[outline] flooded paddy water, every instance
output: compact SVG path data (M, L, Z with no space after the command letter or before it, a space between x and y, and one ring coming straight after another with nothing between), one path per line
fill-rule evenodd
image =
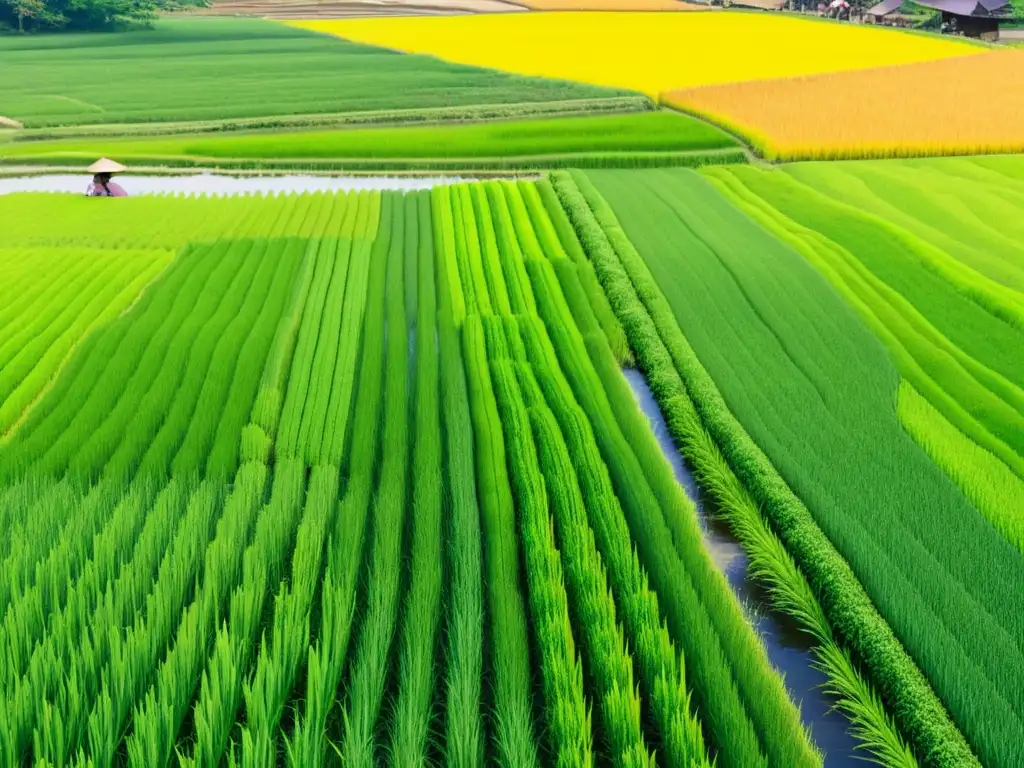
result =
M282 194L312 192L367 190L413 191L471 180L453 176L338 176L302 174L226 175L207 173L190 173L178 175L130 175L117 177L117 181L131 195L172 194L224 196L254 194ZM91 177L88 173L67 174L61 173L0 177L0 195L23 192L84 193Z
M706 549L743 605L748 619L762 638L771 663L784 674L786 686L792 697L800 706L801 718L810 731L815 743L824 754L825 768L845 768L864 765L865 752L856 748L858 743L848 734L849 721L843 714L832 709L833 700L820 689L826 681L825 675L814 667L810 639L789 617L769 609L764 589L748 576L748 558L741 546L725 525L710 516L693 475L672 440L663 415L642 373L634 369L624 369L624 374L680 484L696 507Z

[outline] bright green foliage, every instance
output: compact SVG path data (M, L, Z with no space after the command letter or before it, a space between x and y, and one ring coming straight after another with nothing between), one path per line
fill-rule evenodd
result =
M437 302L435 293L434 258L430 224L429 193L420 193L407 206L408 218L406 224L408 270L405 278L412 283L414 301L407 290L406 310L416 309L412 335L416 346L413 406L414 437L412 461L411 545L410 584L404 612L399 668L399 688L396 701L390 755L394 764L411 768L425 764L429 739L435 736L432 714L434 696L435 657L440 623L443 569L442 534L442 439L439 400L439 366L436 333Z
M488 370L486 349L479 331L479 315L471 315L477 330L476 335L463 330L463 349L475 439L477 485L484 545L485 584L490 624L491 660L495 717L495 738L502 763L527 766L536 762L529 695L531 679L526 609L519 588L520 565L515 509L510 482L516 471L506 456L504 428L498 409Z
M437 222L444 222L444 199L435 187L432 199L438 304L438 338L442 413L444 417L446 487L450 521L447 530L450 552L447 563L451 581L446 629L445 658L447 664L445 754L448 764L461 768L483 764L485 745L482 717L483 649L483 586L480 512L474 474L473 431L461 345L457 329L456 311L465 309L454 300L461 296L458 274L449 269L449 259L454 257L454 246Z
M612 310L607 297L601 288L593 266L584 253L567 215L561 205L549 179L542 179L531 187L538 193L551 226L545 227L538 223L545 221L534 195L524 188L532 219L539 232L545 253L558 265L558 257L568 255L578 274L578 280L584 288L590 305L604 332L617 361L623 366L630 366L634 363L633 355L620 322ZM552 228L557 231L557 242L551 235Z
M465 162L471 167L485 161L498 166L542 167L553 162L591 165L641 165L645 158L662 158L662 164L672 164L675 158L704 156L712 163L721 149L730 162L742 161L743 156L730 136L704 122L671 110L617 115L604 115L423 126L352 128L345 130L219 135L199 134L143 138L84 138L10 143L0 146L0 157L10 161L40 159L82 162L86 156L111 155L133 163L188 164L230 161L246 164L280 161L305 162L353 160L368 163L375 161L386 166L411 161ZM359 59L378 58L363 53ZM337 41L338 46L353 45Z
M634 347L643 350L642 358L657 354L658 335L667 348L659 363L644 362L657 392L670 364L681 375L706 426L737 473L764 507L765 513L819 597L832 626L866 666L903 731L930 764L947 764L942 761L971 759L969 750L957 730L943 716L941 707L912 661L907 657L858 584L856 578L822 534L801 503L792 494L726 408L709 377L678 328L672 309L637 253L621 237L621 231L605 209L602 222L612 238L610 244L591 216L592 226L584 240L620 317L626 320ZM843 308L830 312L831 319L817 325L824 329L845 316ZM578 196L566 195L572 213L587 205ZM742 231L742 220L734 218L732 227L718 233ZM806 397L793 399L805 411L809 402ZM657 205L656 198L644 197L648 209ZM875 569L871 575L890 575L889 569ZM675 284L676 276L662 284L665 291ZM736 253L754 253L762 250L739 249ZM725 349L722 338L717 338L716 348ZM759 372L759 387L764 388L765 377ZM701 313L704 324L714 314ZM863 331L850 330L852 339ZM640 211L634 207L632 216L639 218ZM718 385L728 384L730 379L722 379ZM685 229L673 233L677 239ZM691 304L696 294L688 293ZM887 533L887 540L899 541ZM792 429L792 415L787 430Z
M558 766L593 766L592 739L589 705L584 701L582 668L576 653L560 556L554 541L554 530L548 508L548 492L533 443L529 414L521 395L514 370L495 372L493 379L495 395L502 413L510 455L510 467L521 518L521 527L530 607L538 645L545 701L545 718L550 746ZM478 318L476 324L465 326L467 346L475 332L482 339L482 327Z
M816 758L789 727L796 713L733 597L699 545L696 521L621 377L610 343L625 336L570 225L548 188L513 182L450 185L410 195L368 192L272 198L125 200L117 213L77 198L18 196L0 199L0 340L5 361L39 359L42 395L27 403L0 449L0 567L0 762L7 764L325 766L337 763L424 765L654 765L764 764L768 754ZM166 263L140 275L138 286L91 306L58 281L40 286L18 258L25 253L47 254L52 273L68 280L113 280L121 264L161 253ZM92 318L52 372L46 350L19 329L51 327L39 308L60 300ZM773 742L754 728L767 711L776 714ZM749 689L765 700L760 710L746 702Z
M125 34L3 38L0 49L8 75L0 87L4 113L30 127L41 126L213 120L223 118L418 109L483 104L499 105L618 96L621 92L586 85L519 76L447 63L433 57L401 54L257 19L182 18L159 21L154 30ZM131 78L110 80L111 69L131 71Z
M378 326L386 320L386 349L383 411L385 415L382 438L387 450L382 454L379 484L374 502L372 535L373 547L369 561L367 606L354 658L344 719L345 731L341 754L346 765L372 767L375 763L376 744L374 731L380 712L399 607L399 580L401 573L401 554L408 475L409 367L408 323L405 313L404 275L405 238L418 236L418 231L406 232L404 206L411 202L398 197L391 208L391 220L382 219L390 230L390 246L386 263L380 258L374 265L379 273L386 264L385 310L382 317L377 307L370 308ZM365 341L367 345L384 343L383 335L368 324Z
M1024 552L1024 482L995 457L973 442L951 424L923 397L907 381L901 381L898 393L897 411L904 427L934 460L960 487L968 498L1015 547Z

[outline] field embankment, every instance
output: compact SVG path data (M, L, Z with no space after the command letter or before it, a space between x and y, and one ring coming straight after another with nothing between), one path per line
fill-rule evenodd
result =
M770 160L843 159L1024 152L1024 71L1024 52L1012 50L890 67L777 80L739 83L669 92L662 96L664 103L707 118L747 138L762 155Z

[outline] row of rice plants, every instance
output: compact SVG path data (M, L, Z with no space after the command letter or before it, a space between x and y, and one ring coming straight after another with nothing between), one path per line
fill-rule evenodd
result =
M643 420L625 428L647 436L634 438L632 451L624 452L620 425L597 431L605 458L613 472L624 510L644 559L651 559L651 575L659 591L673 595L665 604L670 626L687 655L700 660L687 668L699 708L712 712L707 718L719 732L720 749L732 748L738 762L756 760L761 748L775 760L793 764L813 763L817 759L779 677L770 666L759 643L740 613L733 609L731 593L700 544L695 512L674 480ZM575 365L563 365L574 391L596 427L638 412L622 377L600 380L592 367L576 354ZM540 258L528 261L540 310L560 357L571 357L572 318L550 264ZM543 295L549 299L542 307L538 285L548 286ZM651 492L637 495L638 482L646 484ZM613 410L601 393L617 402ZM688 617L685 624L678 612L684 608ZM652 524L662 529L660 536L652 531ZM536 246L527 239L527 253ZM732 689L732 696L722 694Z
M733 416L673 318L671 310L640 257L625 238L612 213L582 176L575 179L588 193L585 199L570 177L559 175L555 182L605 286L635 345L671 421L685 404L681 391L670 384L674 374L682 378L704 425L722 449L733 470L763 508L767 518L811 584L834 630L878 687L902 731L928 765L974 759L968 746L948 717L923 676L876 610L855 576L803 506ZM658 340L665 345L665 352L658 353Z
M408 204L407 239L406 309L412 322L411 337L415 346L415 385L412 399L414 436L412 463L409 589L405 601L398 659L398 688L395 697L389 756L393 764L410 768L427 764L433 743L439 736L434 727L434 705L437 669L435 661L439 645L444 574L443 537L444 487L442 480L443 445L441 429L435 264L431 226L429 193L423 192L416 195L415 204Z
M530 700L531 678L526 607L519 589L520 559L511 481L512 471L507 457L502 423L486 369L486 358L480 359L479 350L469 345L464 333L463 355L474 434L477 489L483 539L484 582L489 624L490 665L495 725L494 740L502 763L527 766L537 764ZM460 281L462 300L468 317L482 312L491 313L493 304L501 304L499 297L492 303L483 265L474 209L466 185L435 190L436 210L441 211L450 205L454 222L454 252L448 259L450 274Z
M612 497L623 501L605 513L600 540L615 566L614 597L628 605L628 640L642 652L643 694L662 731L653 743L683 762L707 760L700 726L689 710L689 699L681 676L692 671L671 648L676 641L698 660L699 672L688 678L698 689L697 709L708 713L718 758L739 766L766 760L762 748L792 764L815 764L818 760L779 679L699 543L694 510L687 506L654 442L642 464L624 437L605 390L609 383L596 374L556 276L531 221L546 218L541 196L524 185L485 183L494 228L475 222L460 235L443 211L436 211L441 228L449 232L438 241L453 246L444 271L460 280L455 288L466 318L463 328L468 359L480 357L485 334L487 355L504 356L494 349L514 349L540 380L561 379L562 396L575 405L578 397L597 435L590 457L599 457ZM573 649L578 623L566 632L558 629L558 594L569 594L561 569L552 567L561 557L550 538L532 535L523 540L535 547L532 562L545 576L541 578L528 561L526 590L532 607L543 593L547 621L533 621L546 714L550 718L545 748L566 755L569 744L579 747L580 718L587 718L585 699L573 699ZM502 377L500 401L509 414L499 421L476 422L479 430L494 422L501 429L511 467L517 467L517 497L541 499L523 477L538 476L540 452L529 459L533 438L511 435L521 378L501 366L488 374L474 363L468 369L481 386ZM535 328L524 340L504 339L485 309L494 307L484 270L469 263L491 249L486 242L476 249L461 245L470 237L494 231L510 301ZM558 272L571 282L589 317L588 341L601 344L607 369L619 377L618 395L626 395L624 419L649 432L620 374L603 330L596 320L575 268ZM647 588L641 562L654 569L655 584L667 602L668 634L662 627L657 602ZM607 689L598 688L603 720L628 733L628 713L615 712L616 699L605 709ZM749 706L741 698L726 654L740 659L741 680L762 699ZM598 650L602 643L587 641L582 664L608 670ZM695 545L676 549L684 536L673 516L689 515ZM645 753L642 737L622 750L642 762ZM549 247L558 242L551 222L537 226ZM747 705L766 726L760 738L748 719ZM456 187L438 205L455 209L460 193ZM519 504L525 522L536 513L537 503ZM666 521L664 508L671 511L662 533L651 531L651 521ZM560 246L552 255L561 264L573 267ZM628 554L634 535L640 547L640 561ZM716 624L730 636L723 651ZM578 589L579 570L573 570L571 590ZM575 750L576 759L586 760L586 748ZM487 401L474 400L474 410L484 410ZM607 641L616 643L613 619ZM703 606L705 599L721 601L718 606ZM628 735L610 739L621 745ZM690 573L698 574L696 591Z

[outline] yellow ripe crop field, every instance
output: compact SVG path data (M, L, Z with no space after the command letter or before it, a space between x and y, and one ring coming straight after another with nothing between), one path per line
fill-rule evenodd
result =
M639 91L656 99L663 91L697 86L806 75L926 61L980 53L986 49L964 43L860 25L829 23L773 14L711 11L698 13L618 12L559 12L440 17L375 18L297 22L298 26L397 50L434 55L446 60L523 74L544 76Z
M764 82L711 87L665 94L664 102L681 109L700 114L745 136L769 159L778 160L904 157L909 156L1024 152L1024 50L1007 50L975 56L911 65Z

